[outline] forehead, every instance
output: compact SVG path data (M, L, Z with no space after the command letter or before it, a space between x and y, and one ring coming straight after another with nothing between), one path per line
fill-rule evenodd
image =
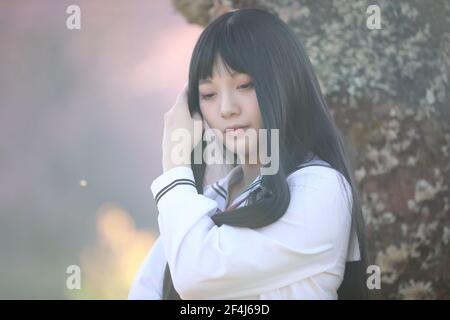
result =
M234 70L230 67L226 65L225 64L222 59L218 56L213 66L212 75L213 78L217 77L221 78L222 77L229 77L233 78L239 75L243 75L247 74ZM210 83L212 83L211 79L209 76L208 78L199 80L199 84Z
M235 71L231 71L233 72L229 75L231 78L235 78L236 76L246 74L244 73L237 72ZM211 83L213 82L209 79L211 78L206 78L208 79L203 79L199 80L199 84L204 84ZM215 77L214 75L213 73L213 77ZM228 72L227 75L228 77Z

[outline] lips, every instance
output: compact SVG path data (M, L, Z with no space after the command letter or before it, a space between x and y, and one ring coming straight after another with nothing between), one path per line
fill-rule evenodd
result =
M232 126L226 127L225 129L225 133L228 132L234 132L238 130L239 129L246 130L249 126L238 125L234 125Z

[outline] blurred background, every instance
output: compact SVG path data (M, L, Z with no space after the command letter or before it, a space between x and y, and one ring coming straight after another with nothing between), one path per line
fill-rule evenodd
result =
M152 180L162 172L161 157L163 114L172 105L187 79L190 54L202 27L186 22L168 1L0 1L0 100L0 133L1 137L0 166L0 298L125 298L136 269L157 236L156 209L150 187ZM82 272L82 290L66 290L66 267L79 264ZM66 26L66 7L75 3L81 8L81 30L69 30Z
M381 298L416 299L450 299L450 207L449 200L450 168L449 89L450 51L450 5L448 1L309 1L305 0L267 1L190 1L172 0L96 1L2 0L0 8L0 299L125 299L137 269L158 235L155 204L149 186L161 172L161 146L164 112L172 105L187 79L190 56L198 36L209 21L228 10L250 6L263 8L276 14L291 26L304 43L336 121L344 134L361 192L368 233L371 258L382 270L382 288L378 293ZM67 267L79 265L82 275L81 290L66 289ZM66 21L70 15L66 10L71 4L81 8L81 29L67 29ZM381 9L381 29L367 28L368 7L375 4Z

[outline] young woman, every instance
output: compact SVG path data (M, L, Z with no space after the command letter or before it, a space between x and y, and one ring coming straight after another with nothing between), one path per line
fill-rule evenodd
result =
M228 12L210 23L201 35L194 49L190 65L189 82L173 107L166 113L163 143L163 173L153 181L151 188L157 204L160 234L138 273L129 294L130 299L367 299L366 276L366 256L361 209L356 188L345 152L342 140L329 112L307 54L298 38L284 22L264 10L247 8ZM231 133L232 139L218 137L218 141L234 153L238 162L226 176L204 187L206 164L193 162L196 147L205 148L207 143L193 129L200 118L205 124L221 133ZM256 164L248 161L257 144L271 151L271 134L265 142L244 140L244 131L278 128L279 165L275 174L261 174L264 165L259 158ZM170 157L174 144L169 137L178 128L183 128L194 136L191 157L184 165L176 164Z

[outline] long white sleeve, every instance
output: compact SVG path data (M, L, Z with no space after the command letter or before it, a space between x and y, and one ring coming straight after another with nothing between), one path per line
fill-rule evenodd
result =
M213 200L197 193L191 168L180 166L171 169L154 180L151 187L159 212L158 221L164 252L171 270L174 286L182 299L232 299L242 296L250 296L276 289L324 272L334 275L337 280L334 286L338 287L343 276L351 224L351 210L336 171L329 168L318 167L299 170L287 177L292 199L284 216L271 225L258 229L235 227L226 225L216 226L210 217L217 209L217 203ZM345 180L344 181L348 193L350 189Z
M158 237L143 262L130 289L128 297L129 300L162 300L162 292L164 273L166 263L162 243L160 237Z

